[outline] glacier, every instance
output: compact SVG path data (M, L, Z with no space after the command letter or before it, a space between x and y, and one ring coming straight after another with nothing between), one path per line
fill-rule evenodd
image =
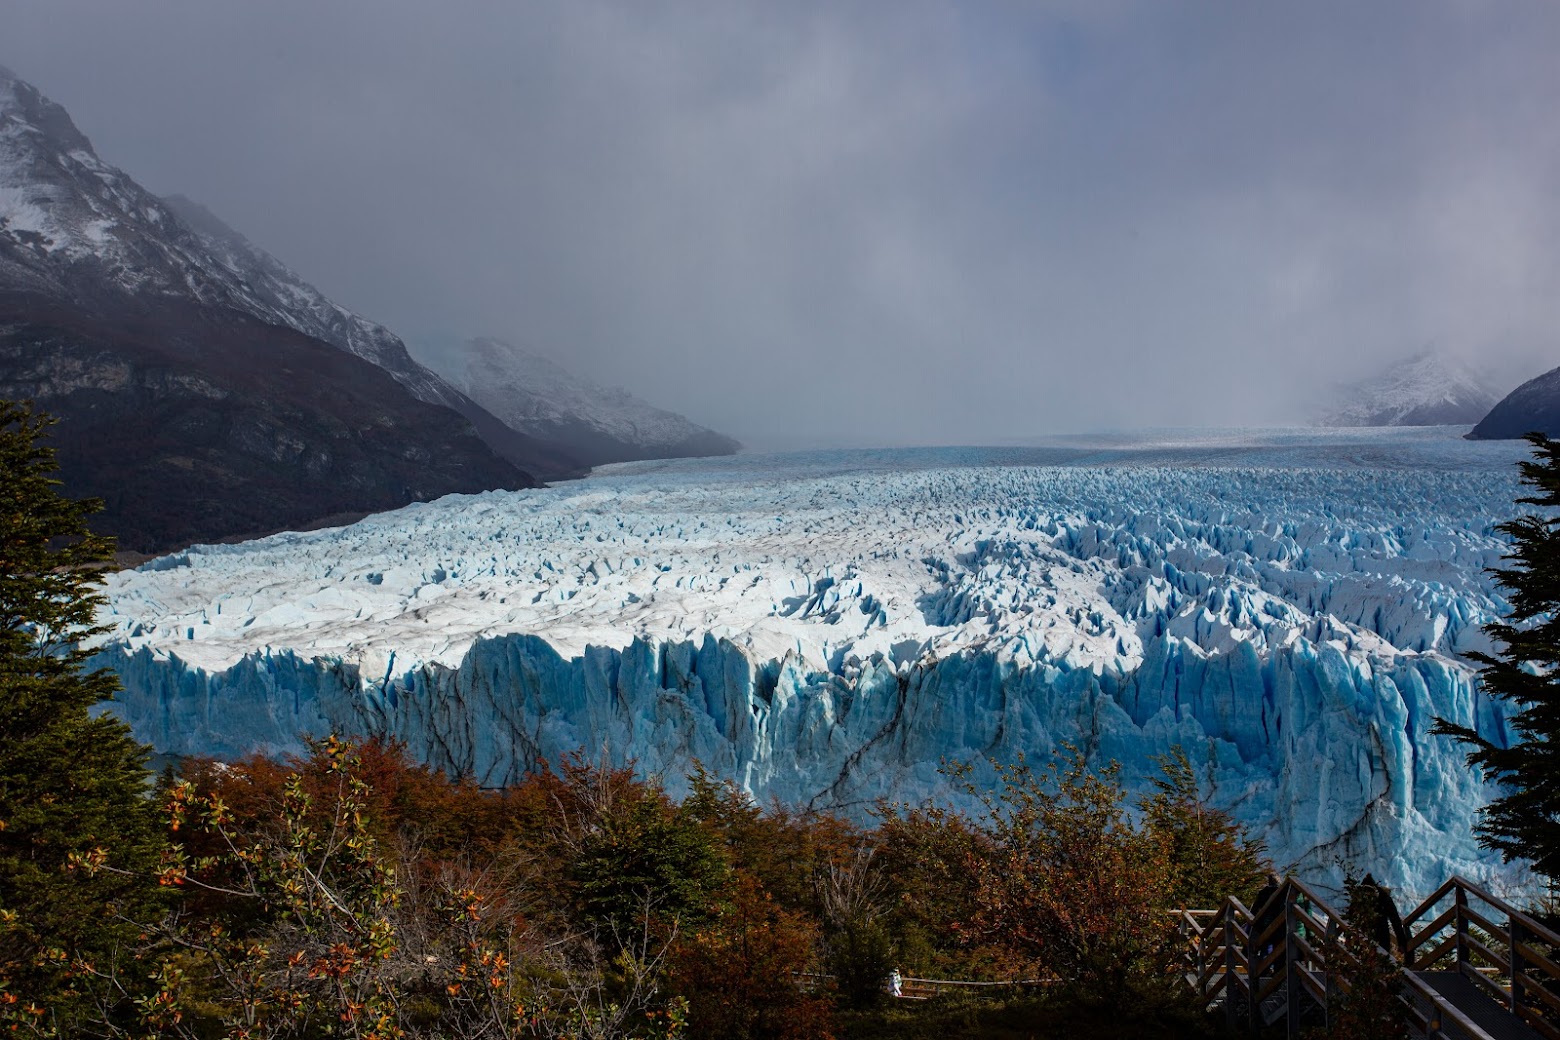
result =
M445 497L336 529L188 550L109 577L97 659L118 673L125 689L109 706L159 751L180 756L300 751L304 737L332 731L394 735L417 757L497 786L575 749L662 776L675 793L696 760L756 796L867 817L877 799L958 801L938 767L946 761L1041 759L1071 744L1098 762L1117 760L1134 790L1151 782L1154 757L1180 745L1221 804L1267 841L1275 861L1324 886L1365 870L1408 893L1426 893L1453 871L1513 893L1531 883L1522 869L1478 848L1470 827L1491 794L1456 743L1429 733L1436 716L1471 726L1498 744L1508 740L1508 707L1484 696L1464 653L1489 647L1481 628L1507 608L1492 575L1508 545L1494 526L1514 513L1521 444L1464 441L1459 429L1174 432L1055 439L1029 446L829 452L622 464L547 489Z

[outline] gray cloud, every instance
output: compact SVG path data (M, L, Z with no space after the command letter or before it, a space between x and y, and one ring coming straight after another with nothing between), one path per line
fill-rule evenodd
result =
M1184 5L1149 2L711 2L279 0L264 4L191 0L9 0L0 60L66 105L103 155L157 190L194 196L344 303L414 339L490 333L526 342L581 370L754 441L967 442L1103 426L1259 422L1288 418L1323 385L1428 345L1483 360L1509 383L1560 362L1560 7L1543 0Z

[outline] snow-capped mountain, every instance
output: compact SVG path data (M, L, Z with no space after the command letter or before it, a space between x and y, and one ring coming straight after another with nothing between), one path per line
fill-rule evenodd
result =
M412 361L398 341L334 305L238 237L189 226L177 210L98 157L64 110L6 70L0 70L0 396L31 398L65 421L56 433L62 473L71 494L101 496L108 506L95 523L129 548L149 549L270 530L340 513L361 513L457 491L526 487L535 481L477 438L512 447L526 440Z
M468 419L491 448L513 464L544 477L569 476L599 462L662 456L730 453L738 447L731 441L620 392L598 389L533 356L481 350L469 384L518 417L511 424L412 357L403 341L388 329L346 309L200 205L178 194L159 199L97 155L63 109L0 67L0 288L49 297L86 312L114 311L127 299L161 304L174 301L234 311L323 341L382 368L419 400L453 409ZM506 392L494 396L488 377L498 376Z
M225 301L234 288L201 267L198 243L155 198L120 171L100 160L64 110L8 71L0 67L0 278L7 289L44 292L57 296L73 296L107 282L127 295L148 290Z
M1338 402L1316 421L1318 425L1337 427L1470 425L1480 421L1499 398L1475 371L1460 361L1427 351L1393 364L1375 376L1338 392Z
M232 309L322 340L384 368L421 400L449 406L460 393L412 360L401 341L387 330L329 301L323 294L198 205L180 196L158 199L118 169L101 160L61 107L41 95L36 89L0 67L0 266L7 287L37 288L87 304L106 287L130 296L169 296Z
M92 308L103 295L184 299L201 305L228 308L329 343L384 369L419 400L453 409L467 418L494 450L521 467L548 473L575 472L580 462L510 429L445 380L414 360L395 333L341 306L200 205L182 196L155 197L118 169L100 160L63 108L0 67L0 283L69 298L74 305Z
M1493 524L1512 512L1520 445L1468 442L1445 430L1330 431L1180 445L835 452L630 464L543 491L442 499L333 531L193 550L110 577L101 658L125 684L114 706L142 739L167 752L224 755L298 749L301 734L388 732L425 759L496 785L578 748L665 775L674 788L696 760L758 796L864 814L878 797L954 799L939 762L1045 757L1067 741L1145 785L1155 756L1179 744L1214 788L1215 798L1267 839L1277 862L1321 882L1366 872L1419 896L1454 872L1502 884L1506 869L1472 837L1474 813L1491 795L1454 741L1430 733L1438 716L1508 740L1506 707L1481 695L1465 652L1489 647L1481 627L1506 609L1491 573L1507 548Z
M242 287L242 308L262 320L290 327L355 355L385 370L419 400L453 409L471 422L481 437L503 458L543 478L572 475L588 464L559 445L538 440L510 426L410 355L405 343L391 331L333 302L308 282L197 203L181 195L169 195L161 201L199 239L207 264L212 262Z
M698 425L680 415L653 406L622 389L604 388L577 376L547 358L519 346L491 338L478 338L430 363L446 365L445 376L511 427L543 440L560 443L589 464L648 459L733 454L740 446L736 441Z
M1497 403L1468 435L1472 439L1518 439L1531 432L1541 432L1553 437L1560 436L1560 367L1525 382Z
M457 408L462 396L458 390L411 358L404 343L387 329L336 304L285 265L238 233L201 205L177 193L160 200L179 221L198 236L202 250L199 260L209 265L211 261L242 290L242 308L264 320L292 328L336 346L385 369L420 400Z

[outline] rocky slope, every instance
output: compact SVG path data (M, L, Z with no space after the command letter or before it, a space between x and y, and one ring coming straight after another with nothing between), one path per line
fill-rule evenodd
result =
M1553 437L1560 436L1560 368L1556 368L1524 383L1500 401L1481 419L1468 436L1473 439L1517 439L1530 432L1541 432Z
M102 497L109 505L98 526L140 551L285 527L332 513L373 511L453 492L533 486L532 478L481 442L471 421L451 411L437 380L391 344L371 336L363 323L265 265L213 246L214 236L188 226L175 210L98 157L62 108L0 68L0 395L29 398L65 419L56 440L69 493ZM520 438L488 415L492 430Z
M52 433L67 493L103 498L106 510L93 519L94 529L117 536L123 549L151 552L299 526L337 514L375 512L448 494L533 486L534 481L492 452L459 415L412 398L383 370L313 339L239 314L171 301L90 314L46 300L0 293L0 397L32 400L62 421Z
M340 348L384 369L419 400L453 409L470 420L482 438L500 455L526 470L544 477L575 475L588 464L562 446L511 428L465 393L411 357L404 342L390 330L332 302L314 286L215 216L205 207L179 194L160 200L184 227L198 236L203 264L224 274L240 290L234 294L235 305L263 321L286 326Z

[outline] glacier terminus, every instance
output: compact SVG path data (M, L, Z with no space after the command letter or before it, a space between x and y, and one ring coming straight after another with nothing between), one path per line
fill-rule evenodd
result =
M1489 648L1482 628L1507 607L1493 576L1507 545L1495 525L1515 514L1522 443L1463 441L1461 428L1198 432L1060 439L1033 446L825 452L622 464L546 489L446 497L334 529L189 550L110 576L98 656L125 684L112 709L161 753L217 755L299 751L305 735L382 733L405 741L412 755L496 786L577 749L663 775L673 792L696 761L766 801L835 809L865 820L876 800L957 800L938 767L945 761L1040 760L1068 745L1123 765L1124 779L1140 790L1155 776L1154 757L1181 746L1222 805L1268 842L1274 861L1325 885L1368 870L1407 893L1424 894L1454 871L1510 890L1522 874L1476 846L1471 824L1493 792L1465 763L1465 748L1429 732L1438 715L1506 742L1507 708L1483 696L1466 652Z

